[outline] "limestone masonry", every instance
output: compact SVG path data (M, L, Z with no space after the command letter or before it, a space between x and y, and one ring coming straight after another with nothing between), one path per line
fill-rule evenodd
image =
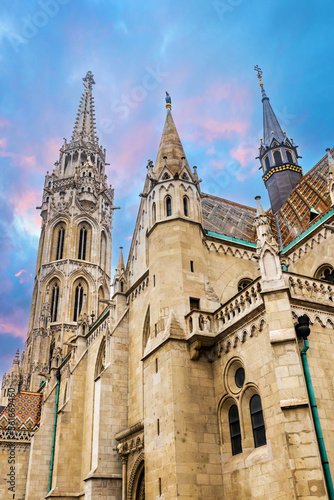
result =
M46 174L40 211L42 223L28 331L24 352L16 355L9 373L3 376L0 406L0 498L22 500L58 499L113 500L302 499L334 499L331 469L334 474L334 148L330 151L304 176L295 142L282 130L263 87L261 69L257 68L262 96L264 128L259 150L259 161L272 208L265 213L258 198L254 208L201 192L197 169L189 165L172 116L170 95L166 95L166 118L155 164L149 160L128 260L125 265L121 249L116 275L111 276L112 222L115 196L105 177L106 153L96 136L92 73L88 71L71 140L64 142L54 169ZM15 486L15 498L10 487L11 469ZM9 457L15 455L15 471L10 468Z

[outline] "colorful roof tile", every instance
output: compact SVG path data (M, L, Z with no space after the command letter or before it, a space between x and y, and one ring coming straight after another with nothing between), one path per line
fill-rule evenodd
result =
M27 392L21 392L16 394L13 400L4 408L0 414L0 429L9 429L35 431L39 426L41 415L42 395L41 393Z

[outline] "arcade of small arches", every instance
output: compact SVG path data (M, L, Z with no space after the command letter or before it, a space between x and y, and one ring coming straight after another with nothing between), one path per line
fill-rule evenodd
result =
M164 203L164 213L165 217L169 217L173 215L173 209L172 196L168 194L165 198ZM184 195L182 200L183 214L185 217L189 217L190 209L190 202L188 196ZM156 223L157 217L157 211L156 204L154 201L152 204L152 224Z

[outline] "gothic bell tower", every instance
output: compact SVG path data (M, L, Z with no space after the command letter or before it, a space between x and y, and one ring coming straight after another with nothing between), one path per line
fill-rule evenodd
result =
M79 321L83 328L88 328L91 312L97 317L105 307L104 301L110 297L111 252L111 238L114 190L107 186L107 178L105 174L106 150L102 148L96 135L94 104L92 93L94 82L93 74L89 71L83 80L84 87L70 143L65 140L52 172L46 174L41 207L42 222L27 339L20 366L20 389L35 391L44 379L41 374L47 374L52 367L57 367L68 352L68 342L74 337Z
M292 138L288 139L285 131L283 131L272 108L263 86L262 77L262 70L257 66L255 66L259 80L259 84L261 88L263 109L263 135L259 149L259 157L263 174L263 180L269 195L272 210L274 214L281 208L294 188L298 181L302 176L302 170L298 163L298 157L297 147L294 143Z

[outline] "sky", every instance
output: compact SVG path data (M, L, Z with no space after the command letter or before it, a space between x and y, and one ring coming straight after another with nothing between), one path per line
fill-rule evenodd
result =
M256 158L262 130L262 109L260 89L253 66L262 67L264 87L283 129L299 145L300 163L305 173L324 156L326 147L334 147L333 119L334 111L333 85L334 5L332 1L205 0L171 1L96 0L2 0L0 7L0 284L0 376L10 368L16 349L23 350L26 337L41 220L36 206L40 205L45 173L52 170L64 137L70 139L83 87L82 80L88 70L93 72L96 83L93 90L96 107L97 134L107 151L107 179L115 189L115 204L122 209L114 211L112 268L116 268L120 246L128 253L146 172L147 159L155 160L166 113L164 97L166 89L172 97L172 112L189 164L198 166L202 191L254 207L254 197L260 193L264 208L270 208Z

